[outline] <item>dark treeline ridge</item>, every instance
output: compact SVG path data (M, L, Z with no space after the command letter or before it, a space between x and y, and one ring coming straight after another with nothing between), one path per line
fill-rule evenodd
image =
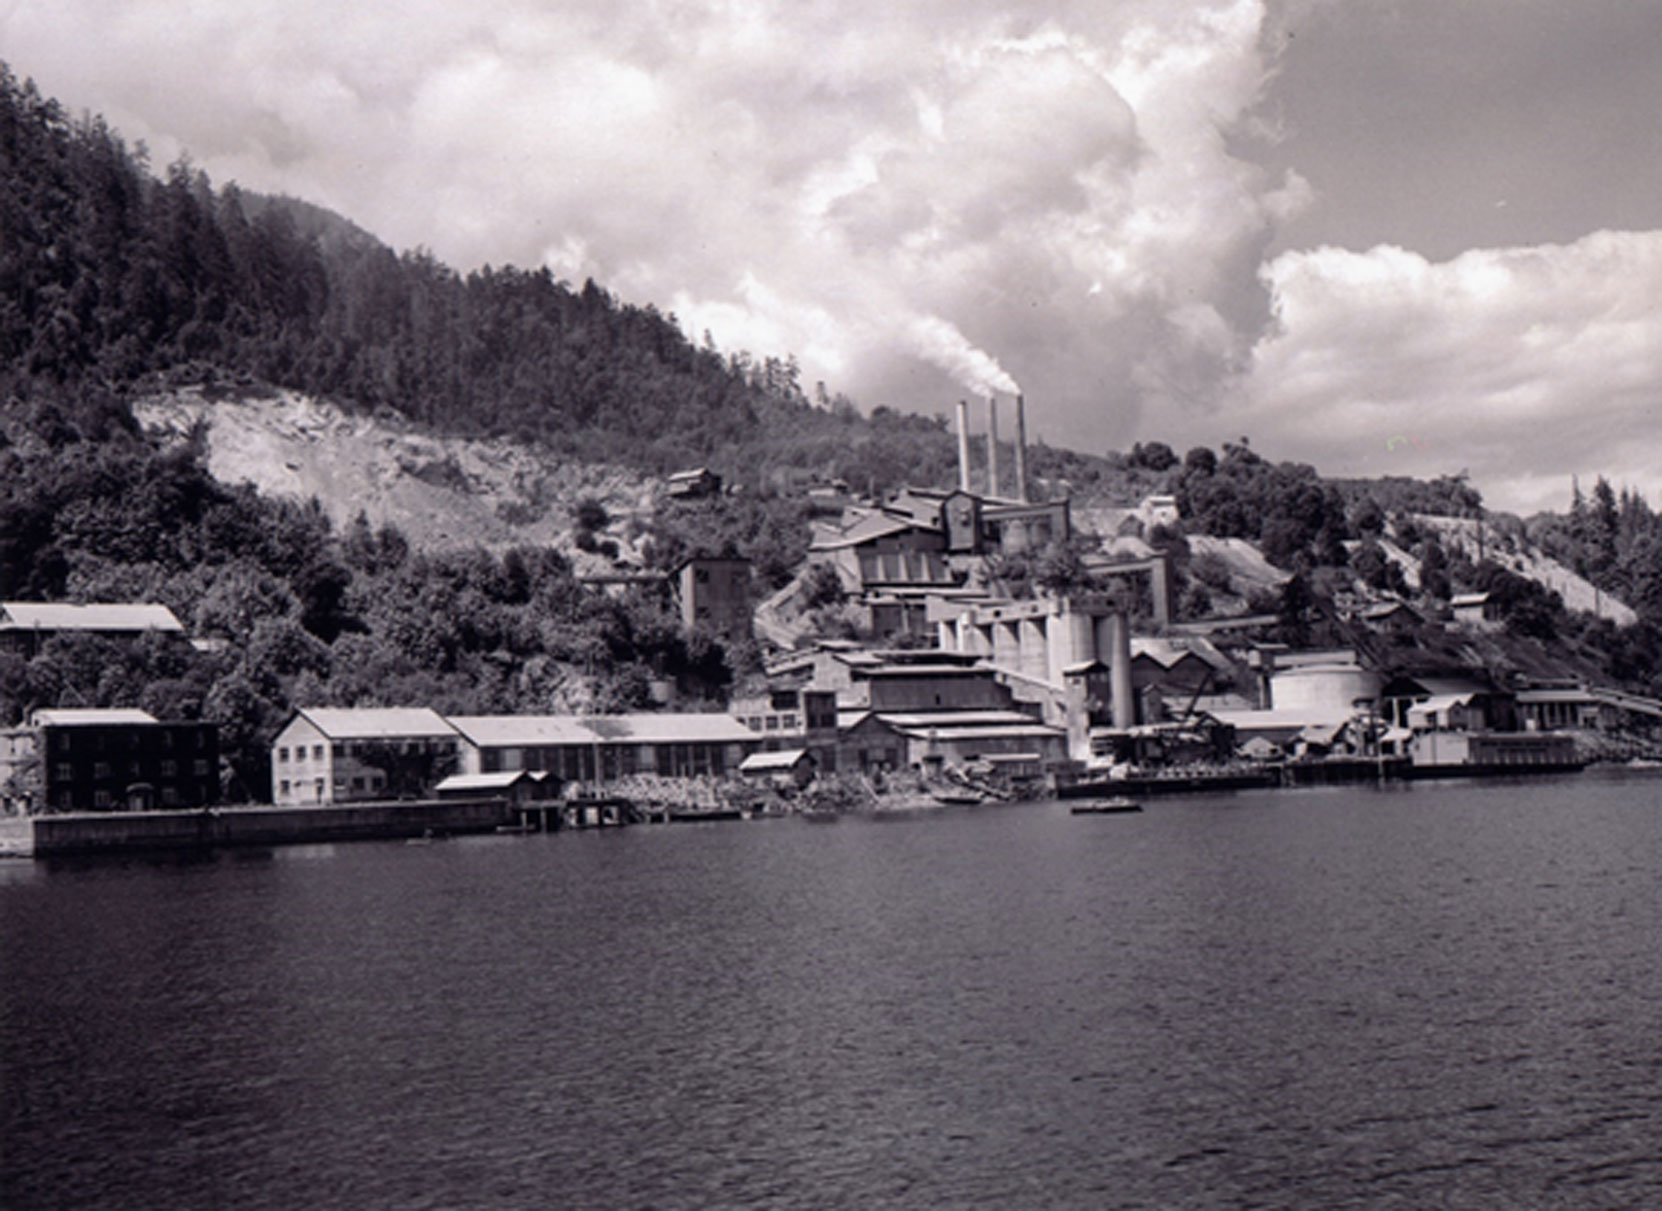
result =
M131 149L98 117L73 118L0 63L0 359L10 396L88 380L122 391L137 384L230 376L302 390L366 411L387 410L442 432L534 440L559 453L662 471L705 463L735 482L755 482L761 468L790 467L884 489L921 472L944 472L953 453L943 422L879 408L868 421L843 399L807 399L794 361L722 354L694 344L656 308L624 305L591 280L576 289L546 271L486 267L462 276L422 251L396 253L338 216L302 203L220 188L182 159L153 177L144 148Z

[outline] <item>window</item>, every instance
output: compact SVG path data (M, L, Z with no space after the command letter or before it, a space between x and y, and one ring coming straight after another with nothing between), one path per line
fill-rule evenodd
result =
M101 809L109 808L112 802L110 794L104 790L97 790L94 794L94 807Z
M68 763L59 763L54 765L53 770L53 779L61 782L73 780L74 774L74 770L72 764Z
M312 754L315 761L322 761L324 758L324 746L320 744L313 746Z
M176 761L170 759L164 760L160 763L160 773L163 778L173 778L177 776L178 769L178 765Z
M290 793L290 782L285 779L280 781L279 788L281 795L287 797Z
M105 779L110 777L111 768L108 762L96 762L94 766L94 778Z
M352 778L351 785L352 790L356 792L362 792L365 788L364 778L360 776Z
M787 713L782 718L781 726L786 730L794 730L799 726L798 717L795 713Z
M200 777L209 775L209 762L205 759L196 759L193 763L193 771L195 775Z
M315 797L321 802L324 792L324 779L320 778L315 778L313 786Z
M289 749L286 747L279 747L278 752L278 759L279 763L286 763L289 759Z
M776 731L780 729L780 717L776 715L770 715L766 717L766 731Z
M335 760L342 760L346 755L346 748L344 744L332 744L332 755Z
M177 788L173 786L166 786L161 789L160 795L160 799L163 806L173 807L179 805L179 796Z

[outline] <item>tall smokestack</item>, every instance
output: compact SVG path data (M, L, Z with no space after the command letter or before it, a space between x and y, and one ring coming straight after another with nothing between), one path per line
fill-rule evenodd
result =
M1026 457L1025 401L1022 393L1016 396L1016 425L1015 456L1016 494L1018 499L1025 502L1030 499L1028 489Z
M987 397L988 421L987 446L987 495L990 499L998 495L1000 487L998 459L998 440L996 395L991 394Z
M1113 726L1118 729L1126 729L1136 725L1135 699L1131 668L1130 637L1129 619L1124 612L1116 612L1109 616L1111 706Z
M960 399L957 404L958 455L959 465L959 489L966 492L970 491L970 441L968 427L968 406L967 401Z

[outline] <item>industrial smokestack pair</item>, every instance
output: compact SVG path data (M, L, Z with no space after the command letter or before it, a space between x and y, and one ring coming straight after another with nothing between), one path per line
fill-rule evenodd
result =
M988 413L987 453L988 471L987 497L998 497L1000 488L998 456L997 402L995 394L987 397ZM1016 417L1017 429L1015 447L1016 500L1028 501L1025 441L1025 404L1023 394L1016 395ZM959 488L965 492L971 491L970 460L970 438L968 428L968 402L960 399L957 408L959 458Z

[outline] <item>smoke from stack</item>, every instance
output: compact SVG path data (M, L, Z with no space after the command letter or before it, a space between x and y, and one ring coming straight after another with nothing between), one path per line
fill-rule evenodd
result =
M999 478L997 411L996 395L989 394L987 398L988 420L987 447L987 496L992 499L998 496L1000 485Z

